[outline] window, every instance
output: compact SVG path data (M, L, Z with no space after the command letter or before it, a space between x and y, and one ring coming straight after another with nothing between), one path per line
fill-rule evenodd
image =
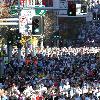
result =
M46 6L44 7L53 7L53 0L42 0L42 4Z

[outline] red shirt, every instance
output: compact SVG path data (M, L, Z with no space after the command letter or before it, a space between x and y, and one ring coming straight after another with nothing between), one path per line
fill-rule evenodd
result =
M36 100L40 100L40 97L38 96L37 95Z
M36 100L43 100L43 96L38 96L37 95ZM34 100L34 99L33 98L33 100Z
M58 86L58 82L55 82L54 85L56 88Z

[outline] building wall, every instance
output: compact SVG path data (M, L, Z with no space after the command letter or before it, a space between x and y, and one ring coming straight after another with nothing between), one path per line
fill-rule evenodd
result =
M80 18L71 18L69 17L65 18L67 17L63 18L61 18L63 17L59 18L60 32L60 34L61 34L63 38L67 38L74 39L78 36L79 32L79 27L81 27L81 25L86 23L86 19L82 17Z

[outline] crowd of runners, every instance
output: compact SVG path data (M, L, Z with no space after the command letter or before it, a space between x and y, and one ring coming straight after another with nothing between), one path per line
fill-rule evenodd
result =
M52 98L54 98L58 100L57 98L59 98L59 100L83 100L78 98L89 98L84 100L99 100L100 94L100 60L99 55L100 47L95 47L97 48L91 47L86 47L74 48L70 47L68 48L64 47L66 48L47 48L49 49L38 50L38 52L33 58L31 54L29 54L24 59L23 55L20 62L16 57L12 57L12 59L9 64L6 64L5 67L4 75L2 78L2 90L0 91L3 95L1 96L4 98L10 98L10 100L35 100L33 99L39 100L43 99L48 100L52 100ZM40 97L41 99L35 99ZM1 100L5 100L7 99L3 99ZM91 98L93 99L88 99Z
M10 62L9 63L5 63L4 68L4 74L1 79L0 86L0 92L1 100L100 100L100 32L99 23L91 23L87 29L84 25L81 30L81 34L79 36L77 46L72 46L59 48L55 47L49 48L51 47L45 48L38 48L34 56L30 53L30 54L23 56L22 54L20 61L17 58L17 56L13 55ZM81 44L80 46L78 45Z

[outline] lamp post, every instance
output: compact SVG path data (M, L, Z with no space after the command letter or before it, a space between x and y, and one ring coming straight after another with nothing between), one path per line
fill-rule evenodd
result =
M0 57L0 78L1 78L4 72L4 62L3 64L4 60L3 62L3 57Z
M54 35L54 40L56 40L56 42L55 46L59 47L59 41L61 38L61 36L57 35L55 37Z
M4 40L3 42L4 39L1 40L1 44L0 57L0 79L4 73L4 55L3 48L3 44Z
M1 43L2 47L1 45L0 57L0 78L3 76L4 72L4 59L3 46L3 39L2 41L2 45Z
M41 48L42 50L44 46L43 45L43 37L45 36L41 35Z
M97 22L97 18L98 8L94 9L94 11L96 14L96 20Z
M10 28L10 34L9 35L11 36L8 36L7 44L8 48L8 62L10 62L12 55L12 40L13 36L12 33L13 33L15 29L14 28Z
M18 59L20 62L21 58L21 50L22 46L20 42L18 41L17 45L18 51Z

